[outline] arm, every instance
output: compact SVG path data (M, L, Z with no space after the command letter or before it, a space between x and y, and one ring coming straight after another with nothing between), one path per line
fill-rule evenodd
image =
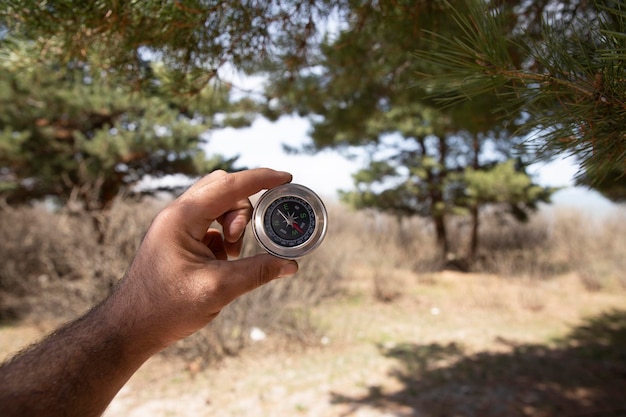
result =
M174 342L191 334L215 318L222 308L239 296L276 278L296 274L296 262L279 259L266 254L228 262L228 256L239 256L243 234L252 210L248 197L262 189L271 188L290 181L290 174L264 169L259 169L230 174L215 172L200 180L158 215L148 231L127 273L110 296L78 320L58 330L43 341L19 354L0 368L0 416L98 416L132 375L148 358ZM215 219L223 225L223 235L209 228Z

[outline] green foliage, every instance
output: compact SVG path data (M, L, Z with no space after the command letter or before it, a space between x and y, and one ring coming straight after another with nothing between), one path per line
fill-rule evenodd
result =
M529 211L536 209L539 202L549 203L551 194L556 190L552 188L541 187L533 183L530 177L516 166L516 160L509 160L495 165L489 169L477 170L471 167L466 168L463 177L466 193L466 201L469 206L489 204L504 204L510 207L511 212L518 220L527 220Z
M375 208L401 215L419 215L424 216L452 214L467 215L471 207L489 205L501 205L509 208L509 212L519 220L527 220L530 212L537 209L537 204L541 202L548 203L555 189L534 184L531 177L519 166L519 161L511 159L488 166L477 168L467 167L447 175L434 191L427 181L429 158L425 158L413 171L402 170L383 162L375 162L353 175L357 190L340 192L342 200L356 208ZM440 201L433 201L435 195L441 195Z
M582 175L578 180L578 184L585 185L592 187L599 192L605 197L613 202L622 203L626 203L626 175L618 171L614 170L599 178Z
M464 175L465 181L467 182L468 196L478 202L516 202L522 200L525 195L533 196L531 179L523 173L516 171L514 165L515 161L511 160L496 165L489 170L476 170L470 167L467 168Z
M0 105L4 110L0 115L0 192L9 203L21 203L45 197L55 197L62 203L73 201L90 210L99 210L108 206L114 197L147 176L156 178L175 173L196 176L217 168L231 168L233 160L218 158L207 159L200 146L204 143L202 133L215 126L214 117L220 112L235 111L236 105L228 103L228 88L208 88L192 99L171 92L162 75L162 67L157 63L144 62L144 72L151 74L140 90L110 80L105 74L92 72L87 63L77 62L66 66L56 63L36 62L38 50L35 43L7 39L1 47L7 59L0 62Z
M138 2L62 0L52 2L35 0L8 0L0 3L0 103L4 108L0 119L0 193L12 204L53 195L63 202L74 201L95 211L108 206L112 198L146 176L155 177L176 173L195 176L216 168L232 169L232 161L214 157L207 159L201 149L204 140L201 134L209 129L225 125L240 127L249 125L258 105L248 98L233 102L229 84L220 78L222 68L246 70L265 61L268 54L281 53L286 67L302 65L317 24L335 9L335 2L328 0L310 2L290 1L239 1L231 2L198 0L167 2L149 0Z
M19 33L28 39L38 42L43 53L42 58L65 63L76 61L88 61L100 70L112 71L121 79L131 83L145 79L139 50L156 55L166 65L167 77L179 91L199 92L226 62L240 69L248 68L268 56L281 51L285 59L282 65L293 66L304 61L317 24L329 15L338 1L318 0L309 2L276 0L265 1L249 0L224 1L214 0L158 1L154 0L136 1L99 0L87 2L80 0L7 0L0 3L0 27L5 26L12 33Z
M355 176L356 190L343 196L359 206L375 206L398 213L432 216L444 253L446 245L445 216L471 205L464 174L468 167L481 172L516 155L524 166L531 157L518 147L522 137L514 134L515 124L526 119L526 108L501 107L501 95L511 87L509 82L493 76L498 88L477 89L471 103L447 108L440 107L438 100L466 95L465 85L459 81L447 83L448 91L439 92L439 81L415 84L415 74L439 72L437 80L445 81L454 68L443 68L437 59L415 59L414 49L440 51L442 40L466 38L473 28L451 24L462 20L452 14L447 1L308 1L245 1L129 2L61 0L53 3L29 0L4 2L0 7L0 25L11 37L5 36L0 53L5 58L3 95L14 121L2 123L0 149L7 155L0 174L2 186L18 202L27 193L79 196L84 201L97 201L94 207L105 206L111 196L143 176L197 172L208 168L198 149L201 130L214 127L217 113L228 112L223 123L240 126L248 124L257 104L248 99L229 105L228 89L219 83L222 66L229 64L246 71L270 74L265 115L273 120L282 114L296 112L313 120L312 142L308 149L364 147L371 153L371 164ZM340 20L337 31L319 38L317 25L337 10ZM490 51L507 40L474 38ZM460 16L469 15L472 5L458 0L454 5ZM496 53L497 58L515 55L518 63L526 58L512 47L510 54ZM507 15L505 33L513 33L512 19ZM36 102L53 113L38 112ZM467 53L474 45L459 43ZM482 68L487 60L471 61ZM117 177L119 187L106 182ZM32 166L27 160L47 161Z
M560 8L552 7L553 13L547 13L548 7L534 16L516 15L512 5L491 9L489 2L472 1L469 13L452 5L449 10L458 29L457 35L434 34L437 49L421 48L416 57L432 66L423 72L419 84L428 87L439 100L448 104L473 98L486 92L499 94L502 108L509 112L509 119L523 113L523 133L534 134L540 147L547 151L576 155L581 161L582 172L589 183L598 183L606 179L620 178L626 174L626 138L623 127L626 123L624 80L626 76L625 56L626 46L626 2L619 0L588 2L571 0L560 2L547 2L548 6L560 3ZM511 26L511 14L518 17Z
M438 35L458 36L459 30L452 23L448 3L444 1L373 1L354 4L346 11L346 24L336 35L327 37L322 44L318 55L311 59L315 66L287 76L281 72L270 73L271 81L267 94L272 98L265 113L273 120L281 114L294 112L310 118L313 128L311 132L312 143L307 150L364 148L370 155L370 163L354 175L355 190L341 192L342 199L357 208L375 208L401 215L422 215L433 219L443 255L447 255L448 243L445 216L462 212L467 213L473 205L497 203L482 191L479 199L472 200L468 182L464 175L468 166L485 175L496 162L509 160L515 154L523 166L532 158L521 146L522 138L512 134L514 123L504 119L496 94L483 94L470 103L464 103L454 107L442 108L433 95L432 85L415 85L415 73L433 70L431 62L416 60L413 51L420 47L436 52ZM531 209L538 193L525 192L526 204L516 204L520 208ZM500 196L521 199L520 190L508 190ZM518 184L503 179L497 187L516 186ZM527 175L519 171L518 176L526 178L528 190L534 189ZM465 2L457 1L454 6L464 9Z

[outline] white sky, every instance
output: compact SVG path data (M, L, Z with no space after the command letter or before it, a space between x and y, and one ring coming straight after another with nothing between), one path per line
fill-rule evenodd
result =
M238 165L250 168L265 167L291 172L294 177L293 182L302 184L314 190L326 200L333 200L337 198L337 190L343 189L348 190L353 187L352 174L362 167L362 161L350 161L335 151L326 151L311 155L298 154L294 155L286 154L282 148L283 143L297 148L308 142L309 123L304 118L293 117L283 117L276 122L271 122L263 118L258 118L249 128L241 129L229 128L211 132L206 150L210 154L218 153L228 157L239 155ZM531 167L530 171L541 185L565 188L553 196L553 205L575 207L592 214L608 213L617 207L605 199L599 193L579 187L573 187L573 178L578 169L572 158L568 158L554 161L548 164L537 164Z
M218 153L228 157L239 155L239 165L250 167L268 167L291 172L294 176L294 182L301 183L328 197L333 197L338 189L350 189L353 184L351 175L363 166L359 161L351 161L334 151L326 151L311 155L289 155L282 150L282 143L298 147L310 141L307 136L309 125L306 120L296 117L283 117L274 123L262 118L257 119L251 127L243 129L225 129L212 132L206 151L210 154ZM536 174L541 185L560 187L571 186L577 169L570 159L565 159L546 164L537 164L531 168L531 173Z
M293 182L307 186L326 198L335 198L337 189L350 189L353 185L351 174L357 171L361 165L357 162L348 160L334 151L325 151L312 155L287 155L282 148L282 144L287 144L295 147L299 147L307 142L308 122L303 119L295 117L284 117L273 123L259 117L250 128L236 129L228 128L212 132L206 150L210 154L217 153L228 156L240 155L237 165L250 168L265 167L287 171L293 174Z

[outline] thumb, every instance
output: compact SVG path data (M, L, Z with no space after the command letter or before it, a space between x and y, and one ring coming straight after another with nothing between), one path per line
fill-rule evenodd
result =
M294 275L298 270L298 265L296 261L278 258L268 254L261 254L252 257L231 261L224 261L228 263L228 277L224 285L223 290L227 299L232 300L269 282L275 279Z

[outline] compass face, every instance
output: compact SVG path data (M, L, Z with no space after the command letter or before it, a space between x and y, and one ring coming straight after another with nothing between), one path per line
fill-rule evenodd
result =
M257 241L270 253L276 256L288 259L297 259L307 254L318 246L325 236L327 225L327 212L321 199L312 190L297 184L286 184L269 190L261 196L254 209L252 226Z
M292 196L287 196L276 199L268 206L265 216L265 229L270 239L275 243L281 246L288 247L292 247L300 245L304 243L312 236L315 229L315 214L310 204L306 201L298 197Z

